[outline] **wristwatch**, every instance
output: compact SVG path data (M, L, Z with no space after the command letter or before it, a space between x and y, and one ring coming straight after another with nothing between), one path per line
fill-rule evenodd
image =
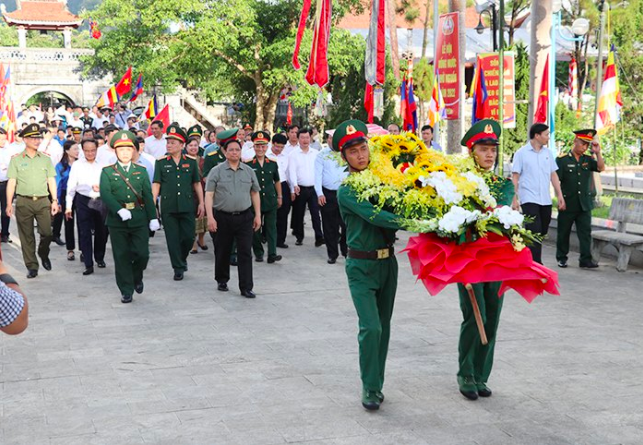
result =
M10 274L6 273L4 274L0 274L0 281L1 281L6 284L13 284L18 285L18 283Z

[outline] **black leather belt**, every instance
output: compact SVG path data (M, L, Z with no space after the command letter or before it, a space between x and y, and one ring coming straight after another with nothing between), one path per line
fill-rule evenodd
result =
M251 210L251 208L248 208L248 209L238 212L228 212L217 210L215 212L223 215L234 216L245 214Z
M348 257L352 259L366 259L377 260L386 259L394 256L394 247L390 246L385 248L372 251L360 251L348 248Z

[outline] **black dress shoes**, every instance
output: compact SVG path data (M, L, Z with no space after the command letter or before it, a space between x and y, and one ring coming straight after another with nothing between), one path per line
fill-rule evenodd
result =
M237 266L238 264L237 255L231 255L230 260L230 265L233 266Z
M241 295L247 298L255 298L256 296L256 295L253 291L249 290L243 290L245 291L241 291Z
M53 240L58 246L63 246L65 245L65 241L63 240L59 237L58 237Z
M323 239L317 239L315 242L315 247L320 247L325 244L325 240Z
M52 268L51 262L50 262L49 258L42 258L41 261L42 261L42 265L45 270L50 271Z
M100 268L104 268L106 267L106 263L103 261L97 261L97 267Z
M175 280L173 281L179 281L183 280L184 276L184 275L183 271L175 271L173 279Z
M281 260L283 256L279 255L269 255L267 261L270 264L274 263Z
M263 257L256 257L255 260L257 262L262 262L264 261Z
M134 289L136 293L141 294L144 290L144 284L145 283L141 282L136 284L135 285Z
M227 284L228 283L220 282L222 283L218 283L217 289L222 292L226 292L229 290Z
M568 268L567 261L561 260L559 260L557 264L559 268Z
M304 245L303 244L303 240L297 239L295 245L300 246Z
M125 304L130 303L131 303L133 299L132 295L129 295L123 294L121 300L121 302Z
M584 263L579 263L579 267L584 269L588 269L597 268L599 267L598 263L591 261L592 262Z
M281 248L288 248L289 246L287 244L283 243L279 244L277 244L276 247Z
M12 241L9 236L2 236L0 240L3 243L12 243Z
M94 273L94 269L92 265L91 267L87 267L83 272L83 275L88 276L86 275L90 275Z
M335 264L337 260L334 258L329 258L327 261L328 264Z
M37 277L38 273L38 271L33 269L28 269L28 273L26 277L29 279Z

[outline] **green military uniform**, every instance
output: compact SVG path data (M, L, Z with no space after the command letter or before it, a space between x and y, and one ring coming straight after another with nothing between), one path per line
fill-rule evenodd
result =
M265 234L268 250L268 261L272 263L277 259L276 243L277 239L277 229L276 225L278 204L277 195L275 184L279 184L280 180L277 162L264 156L263 165L255 158L246 163L255 171L260 187L261 210L263 223L262 230L254 232L253 239L253 251L256 258L263 258L264 252L262 241L262 233ZM267 132L259 131L252 135L253 144L267 144L270 140L270 136Z
M396 231L401 228L398 222L399 216L384 210L376 209L370 202L358 199L353 189L342 184L338 190L337 196L339 209L346 226L348 257L346 261L346 272L352 299L358 316L359 332L358 336L360 371L363 388L362 405L369 410L378 409L383 397L381 391L384 383L385 367L390 336L390 322L393 310L397 284L398 266L393 249ZM356 120L349 120L339 125L333 136L332 150L340 151L349 146L366 140L367 129L364 123Z
M100 195L108 210L106 224L109 228L115 268L116 283L124 298L129 296L129 302L135 289L142 292L143 272L146 268L149 258L149 222L156 219L156 212L147 171L145 167L131 162L127 169L118 162L103 168L100 180ZM128 131L119 131L112 137L111 144L113 148L124 146L134 146L135 136ZM130 210L131 218L124 222L118 212L123 209ZM128 181L132 188L127 185Z
M177 164L169 154L156 161L154 176L154 183L160 184L160 195L161 217L163 222L167 245L172 267L175 272L175 279L182 279L182 273L187 271L187 258L194 244L195 228L194 190L192 185L200 183L200 175L198 166L195 160L182 154ZM187 138L185 132L176 125L169 125L166 134L166 138L174 138L185 143Z
M458 381L461 391L466 398L474 399L480 396L490 396L491 392L486 386L492 367L498 326L504 298L498 292L502 284L501 282L472 283L477 304L479 308L488 341L487 345L482 344L475 319L473 307L466 288L462 284L458 284L460 306L463 316L463 321L461 325L459 343L459 360ZM477 144L492 145L498 145L498 140L501 130L499 124L494 120L482 120L477 123L467 132L462 140L462 144L473 150ZM494 177L492 183L488 184L491 192L499 205L510 206L514 196L514 187L512 181L507 178Z
M580 257L579 264L588 265L593 263L591 252L591 212L593 208L594 196L591 189L592 185L593 172L599 172L597 160L590 156L583 154L577 159L571 151L556 159L558 167L557 173L560 180L561 189L566 205L565 210L559 210L558 219L556 249L556 259L561 263L566 264L569 251L569 242L572 226L575 223L580 246ZM574 132L579 139L589 143L596 134L596 130L581 130Z
M37 223L40 240L38 247L38 256L42 259L44 268L50 269L49 253L52 236L50 191L48 185L48 179L56 176L54 165L49 156L41 152L36 152L32 158L25 149L24 151L13 156L9 164L7 175L9 180L15 180L16 184L15 192L16 196L16 204L15 215L21 242L21 248L24 262L32 277L36 277L39 266L36 254L36 242L34 232L34 219ZM20 137L42 138L39 126L35 124L30 124L20 133ZM54 192L53 197L57 199ZM12 205L9 201L8 205Z
M221 131L217 136L218 144L219 148L216 150L207 154L204 159L203 172L203 177L206 178L211 170L216 166L220 164L226 160L225 156L222 151L220 147L222 147L227 141L235 139L239 129L230 129L232 130Z

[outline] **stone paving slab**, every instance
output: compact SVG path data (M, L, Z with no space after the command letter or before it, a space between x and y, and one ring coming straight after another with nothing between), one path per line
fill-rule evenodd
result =
M254 263L256 301L239 297L234 269L228 294L217 292L213 278L213 249L189 257L189 270L183 282L174 282L161 231L151 242L152 257L145 279L145 293L128 306L120 303L109 255L107 268L83 278L81 263L66 261L64 248L52 246L53 272L41 271L38 279L26 281L17 243L2 246L5 260L30 299L30 327L21 337L0 336L0 445L187 444L292 444L347 445L372 444L503 445L507 444L602 445L643 444L643 322L643 274L636 267L619 274L612 263L603 262L599 270L560 269L561 297L543 296L528 304L513 292L506 296L491 382L494 397L470 403L459 394L455 380L460 314L455 286L432 298L412 276L407 258L400 254L400 275L385 388L386 400L378 413L366 413L361 407L355 316L341 259L336 265L326 265L325 248L314 248L310 232L303 246L280 250L285 259L274 265ZM546 264L554 266L552 246L544 246ZM400 234L400 250L408 237Z

